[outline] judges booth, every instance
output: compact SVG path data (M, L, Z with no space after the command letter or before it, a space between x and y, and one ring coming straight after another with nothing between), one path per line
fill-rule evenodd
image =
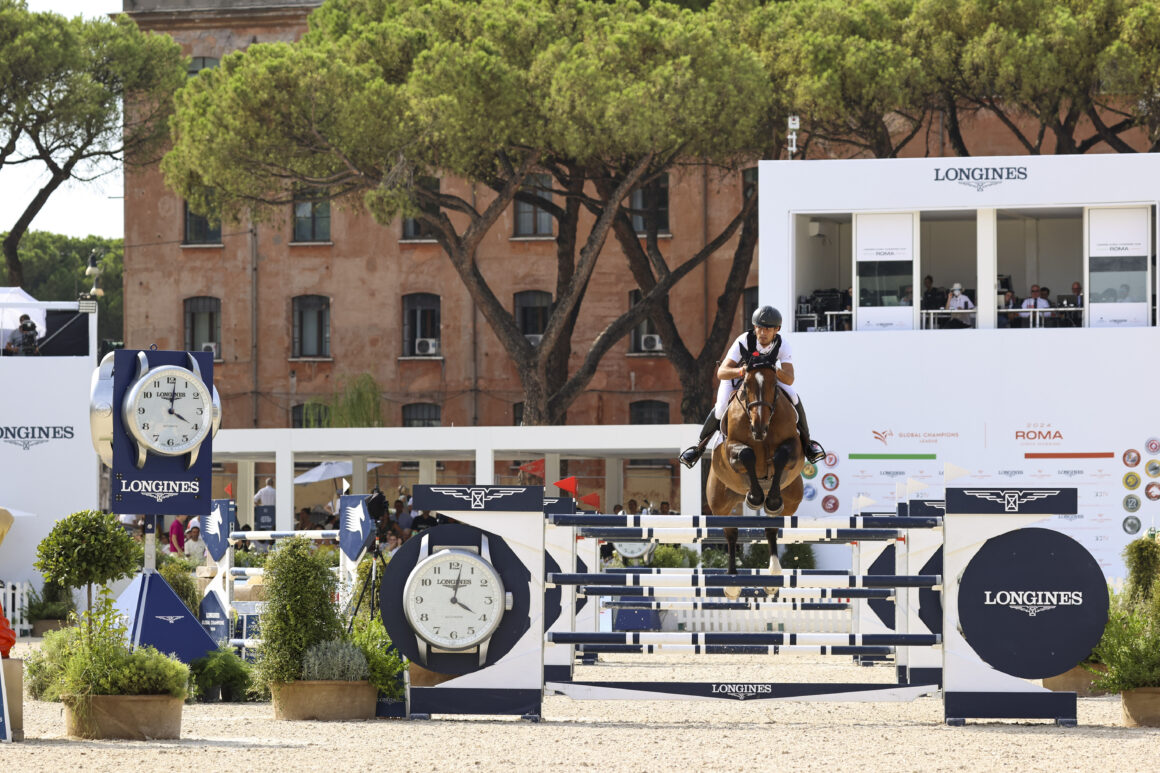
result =
M828 161L763 162L760 167L762 230L761 284L773 294L765 300L796 312L795 326L798 331L1148 326L1155 323L1155 238L1158 191L1153 181L1160 159L1151 154L1086 156L1046 156ZM947 309L950 290L957 282L974 308ZM1005 308L1005 291L1011 291L1015 310ZM1025 310L1023 305L1035 287L1037 300Z

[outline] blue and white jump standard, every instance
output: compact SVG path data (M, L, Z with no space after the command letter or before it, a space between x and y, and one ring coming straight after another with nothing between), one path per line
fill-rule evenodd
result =
M1039 521L1076 510L1075 489L948 489L945 516L869 516L819 523L797 518L738 518L723 516L597 516L534 511L529 497L521 513L490 511L484 503L489 486L465 487L461 499L473 501L472 511L445 509L448 501L416 486L416 507L437 510L517 545L530 595L540 603L522 623L520 646L501 659L437 687L409 689L412 714L509 713L538 714L540 699L529 702L534 674L538 691L585 699L761 699L847 701L912 700L943 688L945 722L958 725L970 718L1041 718L1072 726L1076 720L1075 693L1053 693L1026 680L1081 660L1102 632L1107 600L1099 567L1078 544L1058 532L1029 527ZM575 560L577 535L595 542L588 529L712 529L734 526L783 529L792 538L794 529L848 530L889 530L888 540L904 539L891 575L794 571L729 575L710 571L592 571ZM905 684L804 684L575 681L569 677L574 656L613 652L777 655L791 652L878 656L907 653ZM809 633L607 632L577 629L574 611L581 599L615 595L618 604L796 604L855 599L899 601L894 629L837 634ZM726 587L742 590L739 601L720 601ZM394 641L410 635L395 622L387 625ZM941 614L932 619L931 601L942 591ZM940 550L946 569L933 571ZM1036 601L1035 614L1025 612L1027 599ZM574 591L573 602L564 604L564 589ZM777 602L771 602L766 588L779 590ZM391 591L384 582L384 611Z

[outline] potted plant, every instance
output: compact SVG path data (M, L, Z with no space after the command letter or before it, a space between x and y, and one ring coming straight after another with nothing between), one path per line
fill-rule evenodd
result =
M186 694L189 672L185 665L148 647L129 649L127 633L107 588L101 590L99 604L93 605L93 587L130 575L136 568L136 544L113 515L90 510L77 512L60 520L38 546L36 566L48 580L69 587L87 586L88 608L80 618L81 630L66 629L46 635L45 656L54 658L37 664L43 688L65 703L68 734L92 738L180 738L181 706Z
M70 615L75 609L72 595L68 590L58 583L46 581L39 592L34 588L30 590L23 611L24 618L32 623L32 635L38 638L43 637L46 631L56 630L64 626Z
M1125 725L1160 727L1160 544L1150 537L1137 539L1125 547L1124 555L1129 571L1129 579L1123 593L1112 592L1108 620L1102 637L1094 652L1106 670L1094 679L1094 687L1121 694L1122 717Z
M223 701L227 702L244 701L251 686L251 666L236 654L233 649L223 648L212 652L190 664L191 681L196 699L203 702Z
M379 622L357 619L350 635L346 637L334 601L338 584L325 555L317 555L306 538L287 538L267 559L264 588L266 599L261 618L262 641L255 670L260 683L269 685L273 698L276 719L335 719L374 718L378 690L394 690L402 662L385 651L389 641Z

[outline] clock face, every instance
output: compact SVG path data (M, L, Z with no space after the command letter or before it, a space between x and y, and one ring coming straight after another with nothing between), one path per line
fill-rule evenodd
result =
M614 546L618 553L624 558L629 558L633 559L642 557L649 552L650 543L646 542L615 542Z
M404 587L404 612L414 632L432 645L446 650L463 650L475 647L492 635L499 624L505 607L505 590L500 576L488 561L477 554L461 549L448 548L439 551L419 562L411 572Z
M127 429L136 441L159 455L176 456L187 453L199 445L206 437L211 429L213 414L212 395L203 382L187 369L176 366L163 366L149 371L127 391L122 416Z

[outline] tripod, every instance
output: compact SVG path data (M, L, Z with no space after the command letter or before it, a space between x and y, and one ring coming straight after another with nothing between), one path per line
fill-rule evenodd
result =
M380 562L385 570L386 562L379 545L377 537L372 537L372 543L369 549L372 557L371 567L367 574L353 609L348 626L348 635L353 630L354 620L357 616L367 590L374 587L376 577L376 573L380 571L378 564ZM379 614L379 606L372 601L372 611L370 615L372 619Z

